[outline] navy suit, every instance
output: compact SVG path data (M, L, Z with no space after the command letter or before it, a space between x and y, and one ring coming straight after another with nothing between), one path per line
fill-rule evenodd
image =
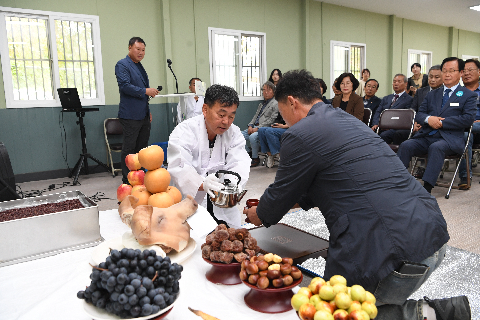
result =
M381 114L383 110L390 109L406 109L410 108L413 99L405 91L397 100L391 107L391 104L394 98L394 94L392 94L385 96L382 100L375 113L372 121L372 125L378 125L380 117Z
M429 92L422 102L416 115L416 122L422 125L422 128L410 139L402 143L398 151L398 155L403 163L408 168L411 157L426 154L428 153L429 157L423 180L434 186L442 167L446 155L458 153L462 153L465 145L464 134L465 129L471 126L474 121L476 112L476 103L477 95L464 87L459 85L446 102L441 108L444 91L444 86ZM442 127L433 135L428 134L433 130L424 120L429 116L436 116L445 118L442 122Z
M129 170L125 163L125 157L129 154L137 153L141 149L147 147L151 129L150 118L150 112L146 90L149 86L148 76L140 62L136 63L127 55L125 58L118 61L115 67L115 73L119 87L120 99L118 116L123 129L123 140L121 158L122 174L124 183L128 183L127 177Z
M380 104L382 100L376 96L372 96L368 101L366 105L364 105L364 108L368 108L371 109L372 115L372 120L374 116L376 112L376 111ZM364 101L365 103L365 97L363 97ZM371 126L372 126L371 122L370 125Z

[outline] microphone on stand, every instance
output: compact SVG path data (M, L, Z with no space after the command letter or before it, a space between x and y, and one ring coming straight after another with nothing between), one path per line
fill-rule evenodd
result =
M167 62L168 66L172 73L175 79L176 83L176 92L178 95L178 82L174 72L173 71L171 67L172 63L171 59L167 59Z

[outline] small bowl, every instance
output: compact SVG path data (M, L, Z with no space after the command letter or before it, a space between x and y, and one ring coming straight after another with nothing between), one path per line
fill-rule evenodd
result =
M244 297L244 301L248 307L256 311L264 313L280 313L292 310L291 299L293 295L293 291L291 289L300 284L303 279L303 274L300 279L295 280L291 285L283 287L276 288L271 285L265 289L261 289L256 286L251 284L246 281L241 281L251 289Z
M239 284L242 282L239 276L241 269L241 264L237 262L231 263L229 264L213 262L204 258L202 259L212 266L205 274L206 278L211 282L216 284L233 285Z
M250 208L254 206L258 206L259 202L259 199L248 199L246 202L247 209L248 208Z

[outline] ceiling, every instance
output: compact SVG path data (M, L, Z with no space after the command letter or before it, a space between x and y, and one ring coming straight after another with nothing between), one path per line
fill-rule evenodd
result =
M480 0L316 0L318 1L351 8L388 15L396 15L397 17L449 27L453 27L474 32L480 33L480 12L469 9L470 6L480 5Z

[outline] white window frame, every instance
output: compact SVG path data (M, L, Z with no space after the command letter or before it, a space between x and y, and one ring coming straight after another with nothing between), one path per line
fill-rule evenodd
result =
M241 36L257 36L261 38L261 43L262 51L260 55L260 86L268 80L266 68L266 33L260 32L247 31L230 29L208 27L209 53L210 75L210 84L216 84L216 73L214 61L215 57L214 34L220 34L236 36L241 41ZM256 101L260 98L263 99L262 95L258 96L243 96L243 88L241 84L242 78L242 69L241 58L239 58L241 52L240 46L237 46L237 50L236 54L237 58L237 86L240 88L238 93L240 101Z
M433 55L432 51L428 51L412 49L408 49L407 61L407 73L406 71L407 78L410 78L413 74L410 69L413 63L417 62L418 61L413 61L410 59L410 55L413 54L427 54L429 57L428 62L426 66L423 65L419 62L424 70L420 71L424 74L428 74L429 69L434 65L432 63L433 59Z
M4 7L0 7L0 50L6 105L7 108L57 107L61 106L57 90L60 86L60 82L55 29L55 20L65 20L83 22L87 22L92 24L92 38L94 57L95 76L97 97L92 99L81 99L82 106L104 105L105 101L101 47L99 17L92 15L75 14L35 10ZM12 76L10 69L10 62L6 28L5 15L10 13L22 15L32 15L48 20L48 31L50 54L50 59L52 59L52 71L53 100L14 100Z
M334 80L335 80L334 71L334 47L337 46L347 47L349 48L348 52L348 56L350 60L350 48L353 47L362 47L363 49L363 57L361 57L361 64L362 64L360 69L365 69L366 67L366 44L364 43L357 43L331 40L330 43L330 75L331 85L329 89L331 99L332 98L334 97L334 93L332 88ZM351 67L350 64L348 64L346 73L347 72L352 72L350 71Z
M479 56L469 55L462 55L462 58L464 61L469 59L473 59L480 60L480 57Z

